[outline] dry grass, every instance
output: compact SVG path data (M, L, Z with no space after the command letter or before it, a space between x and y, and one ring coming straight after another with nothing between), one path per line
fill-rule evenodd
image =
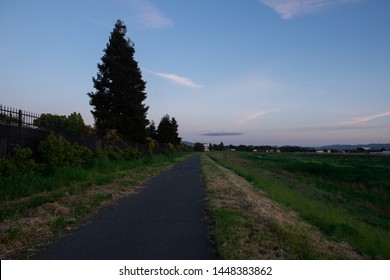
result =
M115 202L119 198L129 195L135 192L136 186L129 186L126 188L118 187L114 184L102 186L95 186L90 188L84 192L73 195L66 194L63 198L53 203L46 203L15 218L3 221L0 226L0 259L17 258L22 258L29 255L36 250L36 247L44 245L48 243L58 236L60 230L63 233L70 230L74 227L77 227L86 217L77 213L77 209L78 205L83 205L83 210L84 214L91 214L99 208ZM99 202L95 209L90 205L94 198L102 196L110 199ZM53 222L59 219L63 221L63 226L57 229L53 228Z
M357 259L361 258L348 243L329 240L315 228L302 220L296 212L287 209L268 198L264 192L254 188L252 184L229 170L219 165L206 156L202 156L202 164L208 198L208 208L213 224L212 232L219 255L224 259Z
M108 205L113 204L119 199L135 193L139 190L139 186L152 177L171 167L173 162L167 164L141 169L125 171L125 174L118 174L118 179L109 184L95 186L91 186L74 194L65 191L63 196L54 202L45 203L37 207L31 208L0 223L0 259L23 259L27 258L37 250L51 243L53 240L86 222L90 216L101 208ZM25 203L26 203L34 197L48 197L54 193L47 192L38 194L32 197L27 197L5 203L0 207L4 208Z

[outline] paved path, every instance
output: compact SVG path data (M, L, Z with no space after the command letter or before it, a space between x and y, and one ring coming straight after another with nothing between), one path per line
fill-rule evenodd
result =
M55 242L46 249L35 254L31 259L137 259L141 260L150 259L214 259L211 243L208 237L208 224L205 217L204 208L204 196L201 178L200 155L195 155L176 165L170 170L159 175L148 181L141 191L137 194L121 199L116 206L107 207L94 217L91 222L73 231Z

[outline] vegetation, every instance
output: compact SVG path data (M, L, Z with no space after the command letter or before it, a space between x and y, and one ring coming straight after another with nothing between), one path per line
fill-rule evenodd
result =
M0 113L0 121L6 122L9 123L18 123L19 121L20 120L16 117L12 116L5 115L7 114Z
M52 134L50 134L48 138L40 143L38 150L41 159L46 171L50 172L62 167L79 167L83 166L87 163L92 159L92 152L87 148L83 146L77 144L73 144L61 137L57 137Z
M390 240L389 236L390 226L389 212L390 158L378 156L360 155L348 155L287 154L233 153L209 153L210 157L220 164L229 168L262 190L273 200L297 212L307 222L313 225L329 238L340 241L347 241L361 254L369 258L381 258L388 259L390 250Z
M157 131L157 139L159 143L166 143L166 144L170 143L175 146L176 146L180 145L181 141L181 139L178 134L178 125L176 120L173 116L172 120L171 117L167 114L163 116L158 126Z
M78 139L70 136L90 135L96 132L90 127L85 125L81 115L76 113L66 116L43 114L33 122L35 126L59 132L66 137L57 136L53 133L39 144L38 149L33 151L28 148L14 148L12 157L0 159L0 259L11 257L21 258L20 253L25 252L59 235L69 228L76 226L90 213L105 203L134 192L137 186L149 178L170 166L178 155L177 151L181 149L181 139L178 134L178 124L175 118L165 114L157 130L153 121L148 128L149 122L146 118L148 107L143 103L146 98L145 85L138 64L134 59L134 44L125 37L127 30L122 21L118 20L113 30L101 61L97 75L93 80L95 91L88 93L90 104L94 107L93 113L97 132L103 139L103 147L93 152L85 146L72 143L65 139ZM146 147L147 157L143 157L139 150L131 147L134 142ZM11 117L1 114L0 121L15 121ZM157 140L164 144L163 153ZM31 225L39 220L37 228Z
M204 152L205 150L205 148L203 144L198 142L196 143L195 143L193 147L193 151L198 152Z
M207 195L207 211L212 223L211 232L219 259L226 259L348 259L358 259L362 257L343 242L337 242L326 237L312 226L305 222L294 212L273 201L262 191L256 188L249 182L213 161L208 156L202 155L202 166Z
M128 147L123 149L113 146L108 146L100 151L103 155L94 157L79 166L68 164L54 169L49 173L44 174L39 171L49 163L37 163L27 160L31 155L31 149L16 149L13 159L0 159L0 170L2 176L0 182L0 258L26 258L36 248L49 242L71 228L77 227L86 217L97 209L121 197L134 193L141 184L153 176L168 168L177 161L184 158L178 154L172 154L168 157L162 154L142 158L137 150ZM69 145L60 138L54 138L47 141L59 145ZM49 157L54 156L53 162L57 165L59 155L49 153ZM8 171L4 174L4 165Z
M75 112L68 116L65 116L49 114L42 114L38 119L34 120L34 125L38 126L38 127L47 129L53 131L66 133L66 134L75 136L85 134L86 126L82 117L80 113Z
M93 81L96 91L88 93L90 100L90 105L94 106L93 114L97 131L101 135L105 135L108 130L115 129L117 132L128 140L140 143L144 143L147 136L146 128L149 122L146 118L148 107L142 103L146 98L146 94L145 90L146 82L142 79L142 75L137 63L134 58L135 49L131 40L125 37L127 31L126 27L122 21L118 20L115 25L110 37L107 46L101 59L102 63L98 65L99 71Z

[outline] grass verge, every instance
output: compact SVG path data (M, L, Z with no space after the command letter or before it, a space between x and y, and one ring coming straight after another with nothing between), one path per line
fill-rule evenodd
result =
M290 210L270 199L267 194L230 170L213 161L206 155L202 155L202 167L207 196L207 211L212 223L212 236L214 240L218 256L222 259L353 259L361 259L360 255L356 253L347 242L337 242L328 238L318 230L306 222L294 211Z
M336 168L334 163L330 168L331 161L326 159L328 168L324 170L318 170L314 173L309 173L311 169L303 169L304 173L298 173L294 167L295 173L288 170L301 163L293 164L291 156L296 160L303 160L295 155L280 155L270 156L270 159L255 157L250 154L214 153L210 156L216 161L252 183L258 188L264 191L273 200L297 212L307 222L313 225L329 238L337 241L350 243L356 250L366 258L383 259L390 259L390 241L388 227L389 219L386 208L381 206L388 198L385 187L378 187L347 183L340 181L341 175L337 180L327 179L333 176L335 172L330 172L327 178L326 174L327 170ZM332 184L337 191L328 190L322 186ZM375 205L372 201L379 201ZM288 165L289 169L282 167ZM318 172L322 172L319 177ZM374 196L376 191L378 195Z
M78 226L87 220L89 216L100 208L113 203L120 198L136 193L141 185L150 178L168 169L179 161L184 160L187 156L170 157L159 155L136 161L107 161L95 162L94 167L86 169L63 169L48 177L40 177L20 178L14 187L24 187L23 191L15 191L7 196L8 200L1 196L0 217L0 259L26 259L38 249L43 247L61 235Z

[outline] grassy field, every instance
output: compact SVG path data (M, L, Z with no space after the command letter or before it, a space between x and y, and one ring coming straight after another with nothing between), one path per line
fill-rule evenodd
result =
M113 203L120 198L137 192L139 187L147 180L167 169L179 161L183 160L187 155L172 157L159 155L132 161L117 160L119 161L98 160L87 168L65 168L57 170L54 174L47 176L35 175L13 176L0 179L0 259L24 259L33 253L36 249L46 245L62 234L78 226L101 207Z
M390 157L365 155L333 155L278 153L273 154L263 153L238 153L228 152L216 153L208 153L208 155L216 163L230 169L253 185L257 189L264 191L265 195L278 204L297 213L306 223L315 227L328 240L350 244L356 252L364 258L383 259L390 259L390 203L389 199L390 189ZM297 254L289 256L293 258L350 258L346 256L336 256L331 254ZM290 231L285 227L286 234Z

